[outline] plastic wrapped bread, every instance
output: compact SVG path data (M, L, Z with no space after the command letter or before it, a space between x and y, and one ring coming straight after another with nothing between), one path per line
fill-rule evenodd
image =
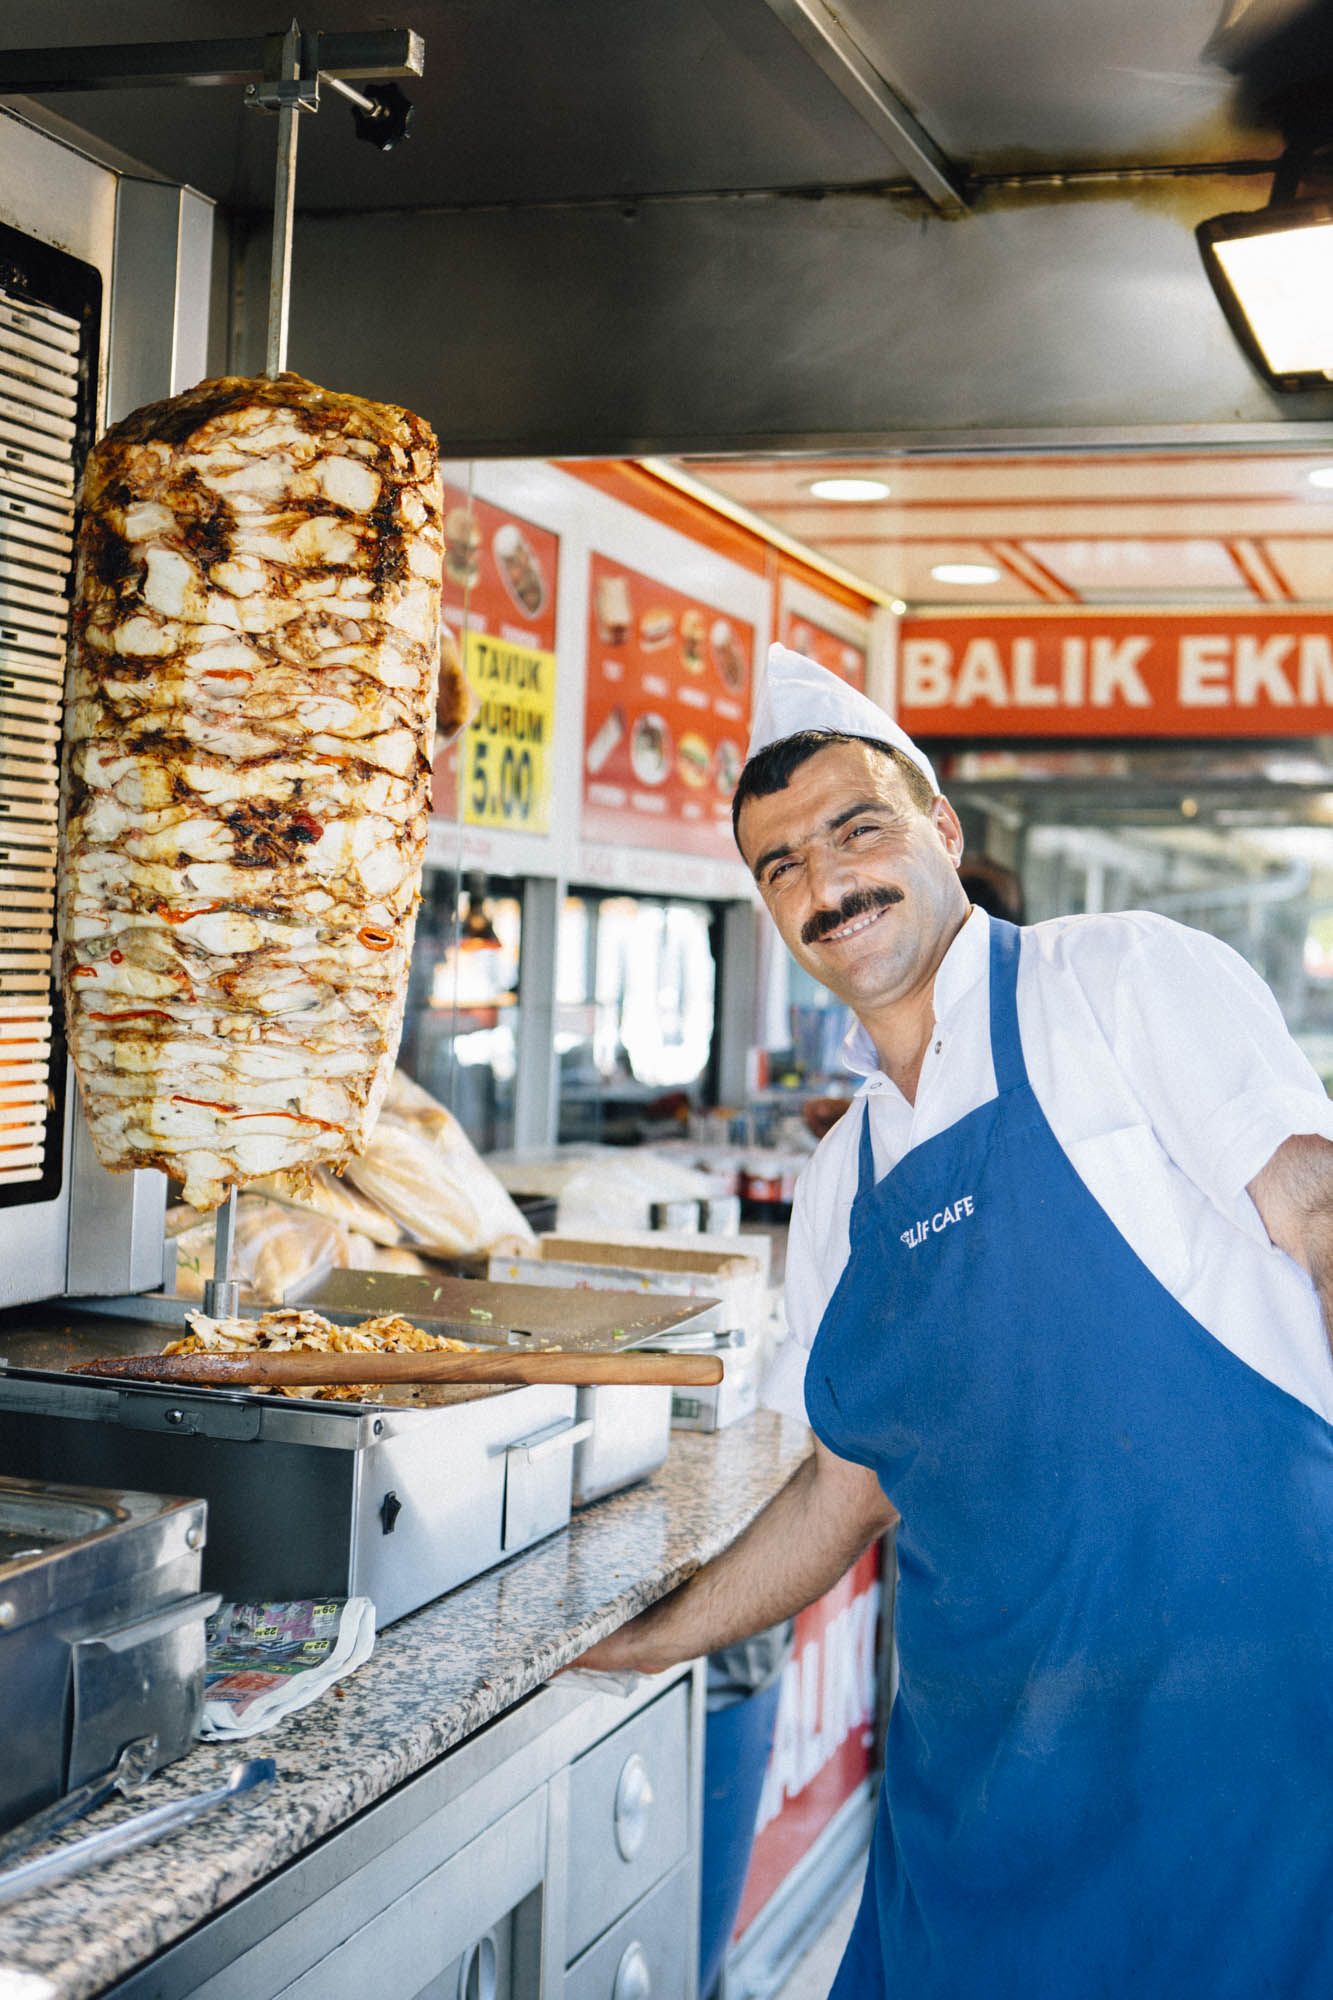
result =
M440 626L441 502L435 438L417 417L283 375L276 380L219 379L126 418L96 445L85 470L75 577L60 913L62 974L71 1051L98 1156L108 1168L159 1167L176 1176L191 1206L214 1207L228 1188L289 1167L342 1163L367 1140L389 1077L401 1026L425 842Z
M535 1240L528 1224L498 1180L473 1147L455 1116L401 1072L395 1072L388 1087L383 1112L363 1153L348 1164L347 1178L405 1227L425 1251L457 1256Z

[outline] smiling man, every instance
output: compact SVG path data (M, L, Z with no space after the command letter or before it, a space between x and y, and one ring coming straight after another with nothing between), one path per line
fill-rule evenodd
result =
M735 804L736 839L788 950L857 1015L846 1061L863 1079L857 1102L824 1140L799 1185L788 1247L788 1339L770 1378L769 1401L809 1416L815 1454L738 1543L586 1658L650 1671L739 1639L819 1596L898 1514L900 1675L865 1891L835 2000L1190 2000L1326 2000L1333 1987L1333 1144L1333 1108L1261 982L1228 947L1148 913L1055 920L1020 931L969 906L958 880L962 833L926 759L883 711L808 660L774 647Z

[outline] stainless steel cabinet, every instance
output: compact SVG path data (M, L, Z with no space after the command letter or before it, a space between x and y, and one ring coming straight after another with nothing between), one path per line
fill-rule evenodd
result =
M684 1856L688 1839L688 1692L681 1682L575 1762L570 1773L569 1842L575 1865L570 1877L567 1904L567 1949L572 1959Z
M533 1695L114 1988L115 2000L361 2000L372 1992L377 2000L695 2000L702 1683L697 1667L623 1701L557 1681ZM272 1746L282 1768L282 1738Z
M695 1993L696 1964L685 1961L681 1941L696 1935L690 1897L697 1897L695 1872L687 1864L680 1867L635 1906L568 1969L563 2000L687 2000Z

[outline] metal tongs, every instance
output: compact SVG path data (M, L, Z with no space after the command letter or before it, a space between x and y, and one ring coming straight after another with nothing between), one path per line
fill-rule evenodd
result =
M272 1758L254 1758L233 1766L222 1786L164 1804L0 1874L0 1907L37 1889L152 1842L221 1804L249 1806L257 1802L275 1781L276 1765Z

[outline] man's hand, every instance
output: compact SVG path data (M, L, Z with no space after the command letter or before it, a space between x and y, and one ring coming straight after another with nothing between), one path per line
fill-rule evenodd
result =
M1319 1296L1326 1332L1333 1347L1333 1143L1315 1135L1295 1135L1284 1142L1247 1188L1273 1245L1289 1254L1309 1274Z
M870 1542L898 1518L873 1473L837 1457L816 1441L814 1453L734 1543L668 1596L593 1647L573 1664L592 1669L654 1673L730 1644L794 1614L820 1596L840 1578Z

